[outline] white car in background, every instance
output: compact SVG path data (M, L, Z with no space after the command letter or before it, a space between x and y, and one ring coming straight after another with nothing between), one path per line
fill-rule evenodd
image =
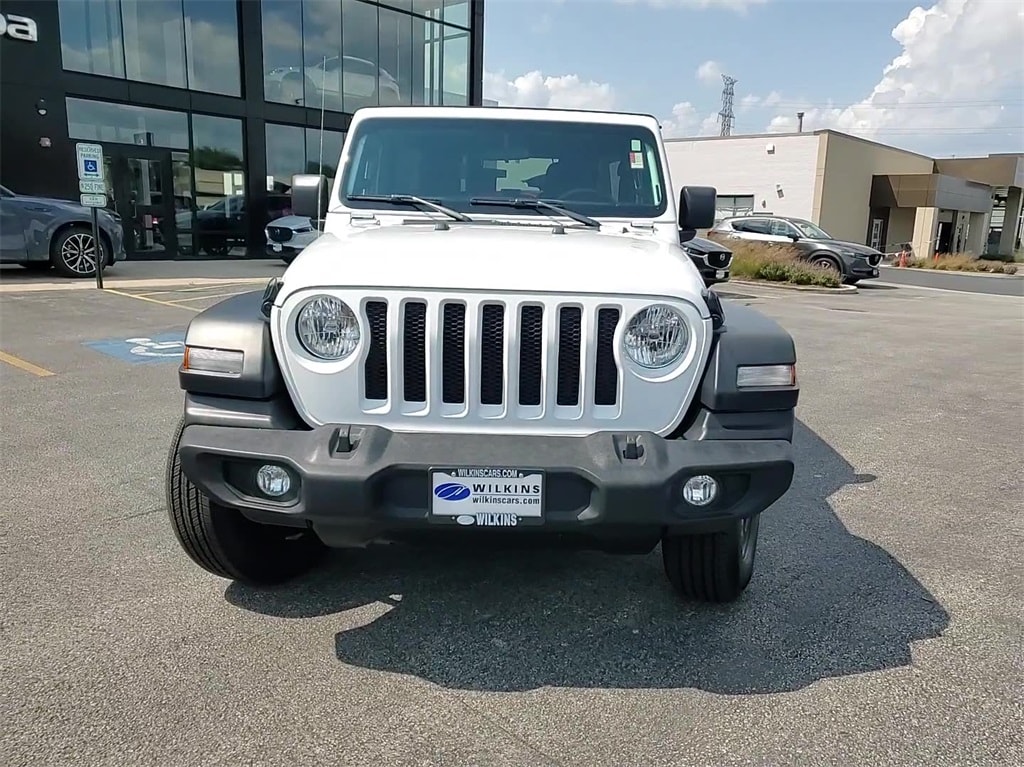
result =
M382 105L396 105L403 102L397 81L388 71L368 60L349 56L334 56L303 67L278 67L267 72L268 95L276 100L318 108L321 92L328 106L341 108L343 98L353 103L347 105L353 109L361 106Z
M273 220L265 228L267 243L266 251L268 255L281 258L286 264L290 264L299 253L322 234L313 224L309 217L292 215L288 215Z

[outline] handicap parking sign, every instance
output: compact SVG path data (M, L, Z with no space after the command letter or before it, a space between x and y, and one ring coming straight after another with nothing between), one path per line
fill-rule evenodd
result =
M88 173L98 173L98 162L94 159L85 159L83 162L85 171Z

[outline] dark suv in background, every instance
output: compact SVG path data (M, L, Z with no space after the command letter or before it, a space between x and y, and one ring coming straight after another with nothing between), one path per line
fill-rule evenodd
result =
M865 245L837 239L810 221L792 217L750 215L724 219L709 230L709 234L736 239L791 244L800 252L800 257L809 262L836 272L845 284L854 284L862 279L877 278L883 255L880 251Z

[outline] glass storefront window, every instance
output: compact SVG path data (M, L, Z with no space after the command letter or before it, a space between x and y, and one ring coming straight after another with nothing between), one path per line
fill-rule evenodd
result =
M415 18L413 22L413 31L414 49L413 53L414 69L414 91L413 102L419 104L438 105L442 103L442 24L430 22Z
M382 103L413 104L413 16L396 12L382 7L379 12L379 64L381 69L389 74L395 81L397 98L394 102L386 101L382 98Z
M181 0L121 0L121 10L125 57L125 69L128 79L156 84L183 88L187 87L184 24Z
M301 2L297 0L262 0L262 15L264 68L264 96L267 101L290 104L301 104L304 99L303 56L303 11Z
M238 6L231 0L220 0L214 3L207 0L184 0L184 30L187 54L187 77L190 90L234 96L241 96L238 22Z
M470 7L469 0L444 0L442 20L447 24L455 25L467 28L470 26Z
M356 0L342 0L343 22L343 76L341 82L345 111L352 112L364 106L401 103L398 84L393 73L382 71L378 58L378 7Z
M192 245L194 253L215 257L245 254L248 229L246 210L244 147L241 120L197 114L192 116L193 134L192 162L194 177L194 211L178 214L179 232L186 223L193 234Z
M463 106L468 104L469 44L469 32L450 27L444 27L445 36L443 50L443 81L442 86L443 94L442 98L445 105L458 105Z
M63 69L98 75L125 78L124 52L120 10L118 0L61 0L58 5Z
M341 61L343 30L341 3L337 0L302 0L303 22L303 96L305 106L317 109L321 107L334 111L341 111L343 107L341 84L342 65Z
M124 104L94 101L69 97L66 101L69 137L76 140L110 142L184 149L188 149L188 117L186 113Z
M337 166L345 138L345 132L324 130L322 137L322 170L321 166L321 131L317 128L306 128L306 173L324 173L332 182L337 170Z

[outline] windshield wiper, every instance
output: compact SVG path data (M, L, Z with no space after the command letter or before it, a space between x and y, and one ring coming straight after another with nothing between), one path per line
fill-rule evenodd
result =
M428 208L461 222L473 222L472 218L462 213L441 205L436 201L407 194L390 194L386 195L358 194L356 195L348 195L347 199L360 201L381 202L392 204L413 204Z
M600 222L585 215L551 202L536 198L499 198L478 197L469 199L471 205L483 205L504 206L516 208L537 209L548 210L567 217L591 227L601 228Z

